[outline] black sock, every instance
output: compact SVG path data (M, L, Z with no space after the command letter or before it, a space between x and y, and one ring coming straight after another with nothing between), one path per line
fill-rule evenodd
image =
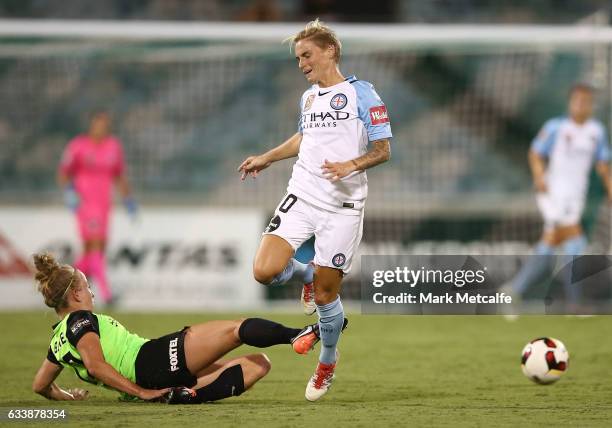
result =
M200 402L207 402L214 401L234 396L240 396L244 391L244 380L242 368L240 364L238 364L223 371L218 378L208 385L196 390L197 396Z
M286 327L276 322L258 318L249 318L242 323L239 329L239 336L242 343L253 346L262 348L280 344L287 344L291 343L291 339L297 335L301 330Z

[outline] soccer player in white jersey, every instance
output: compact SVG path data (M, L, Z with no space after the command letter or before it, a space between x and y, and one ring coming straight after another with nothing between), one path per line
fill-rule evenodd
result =
M332 381L337 359L336 347L343 324L344 314L339 295L342 277L350 270L353 256L362 237L364 206L367 195L367 179L365 170L389 160L390 154L390 140L392 136L386 107L370 83L359 80L354 76L346 77L338 70L342 44L330 28L315 20L290 39L293 46L299 69L312 86L301 96L298 132L280 145L261 155L249 156L239 167L243 180L250 174L253 178L275 161L298 156L287 190L262 238L254 263L254 277L259 283L272 285L285 283L292 279L303 283L302 300L306 314L318 313L322 346L317 368L307 385L305 396L310 401L315 401L326 393ZM292 257L301 244L315 235L315 259L309 264L302 264ZM294 347L302 345L305 352L309 346L296 341Z
M533 282L543 275L545 270L551 266L549 260L555 255L557 247L565 255L566 263L571 263L574 256L582 254L586 248L587 242L580 223L588 189L589 175L594 164L606 190L609 201L612 201L612 189L609 169L610 151L604 126L598 121L592 118L594 101L593 88L584 84L576 84L570 92L568 110L570 116L554 118L546 122L532 143L528 158L537 195L537 203L544 221L544 228L542 236L535 249L535 256L528 260L513 281L513 292L517 295L522 295ZM577 310L581 296L579 287L571 282L571 278L564 278L565 296L571 310Z

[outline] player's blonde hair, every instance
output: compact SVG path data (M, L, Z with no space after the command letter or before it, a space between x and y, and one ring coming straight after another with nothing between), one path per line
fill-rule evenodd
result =
M582 82L578 82L573 84L569 91L569 96L571 96L576 92L585 92L589 93L592 95L596 94L595 93L595 87L592 85L588 83Z
M64 308L67 304L67 299L68 291L76 286L76 269L69 265L63 264L59 264L54 257L54 256L48 253L39 253L33 255L34 264L36 269L35 279L38 283L38 291L43 295L46 305L52 308Z
M342 46L340 41L334 31L318 19L307 23L304 29L292 36L284 40L284 42L290 42L290 49L294 48L297 42L304 40L312 40L320 49L327 49L330 45L334 47L335 52L334 57L335 62L339 64Z

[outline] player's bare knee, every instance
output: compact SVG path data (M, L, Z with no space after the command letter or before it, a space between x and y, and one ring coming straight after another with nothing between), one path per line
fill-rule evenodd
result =
M232 327L232 335L237 341L241 342L239 330L245 320L245 318L241 318L243 319L234 320L233 323L234 323Z
M278 272L274 272L273 270L266 266L255 264L253 270L253 274L256 281L264 285L268 285L273 279Z
M271 369L271 362L267 355L264 353L260 353L258 354L254 354L253 359L257 366L259 371L260 378L263 377L268 374Z
M254 383L266 376L269 372L271 368L271 364L269 359L266 354L260 353L258 354L250 354L241 358L240 363L243 371L245 382L245 386L249 387Z
M46 389L42 387L35 381L32 385L32 390L34 393L42 395L45 390Z

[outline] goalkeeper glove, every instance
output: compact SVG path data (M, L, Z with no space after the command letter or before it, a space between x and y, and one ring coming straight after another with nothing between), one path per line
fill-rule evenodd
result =
M123 202L126 210L128 214L133 220L136 219L138 211L138 206L135 199L133 197L129 196L129 197L124 198Z
M73 212L76 212L80 203L80 198L73 185L69 183L64 189L64 195L63 197L65 206Z

